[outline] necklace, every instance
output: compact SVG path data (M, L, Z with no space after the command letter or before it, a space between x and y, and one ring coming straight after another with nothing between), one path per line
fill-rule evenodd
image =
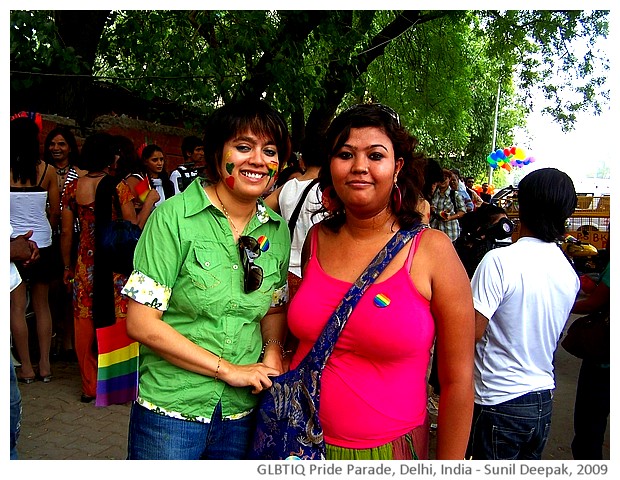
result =
M214 187L215 193L217 198L220 203L223 212L230 224L237 236L237 238L241 236L231 217L223 203L221 199L217 190L217 187ZM249 215L251 216L253 212Z
M63 176L67 173L70 166L68 165L62 168L56 168L56 171L57 175L62 176Z

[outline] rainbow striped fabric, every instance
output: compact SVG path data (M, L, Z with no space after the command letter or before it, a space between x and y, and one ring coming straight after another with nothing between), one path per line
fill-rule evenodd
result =
M148 177L144 177L135 187L134 189L136 194L142 203L145 201L151 188L150 183Z
M139 343L127 336L125 320L121 320L111 326L97 329L98 355L98 374L95 406L106 406L116 404L123 404L136 399L138 390L138 373Z

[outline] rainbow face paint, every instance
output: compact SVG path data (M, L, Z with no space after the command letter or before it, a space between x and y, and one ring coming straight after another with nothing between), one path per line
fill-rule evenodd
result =
M267 165L268 169L268 174L270 179L272 179L277 173L279 165L279 162L275 161L273 162L272 162Z
M233 189L235 181L233 176L232 175L233 169L234 171L235 164L231 162L226 162L225 167L226 172L229 176L224 179L225 182L230 189ZM232 155L233 154L232 150L228 150L224 155L224 159L225 161L229 159Z
M374 305L380 308L384 308L387 307L390 303L391 301L385 294L381 293L377 295L376 295L374 299Z

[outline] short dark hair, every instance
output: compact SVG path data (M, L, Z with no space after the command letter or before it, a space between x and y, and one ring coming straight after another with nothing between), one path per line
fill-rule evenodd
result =
M303 162L305 167L314 166L320 167L323 162L324 146L322 139L316 135L308 135L302 140L300 148Z
M565 233L565 222L574 213L577 203L577 197L573 181L566 173L554 168L543 168L532 172L527 175L518 183L519 216L521 223L534 233L535 237L546 242L550 242L560 239Z
M211 182L216 183L222 178L219 169L222 158L224 144L238 134L250 130L257 135L267 137L274 141L278 151L279 171L283 168L289 157L291 150L291 144L288 127L281 114L265 101L245 99L226 104L213 112L206 121L205 134L203 143L205 155L205 173Z
M427 201L431 202L433 193L432 189L433 183L439 183L443 182L444 178L443 170L440 164L436 160L428 158L424 163L424 184L422 188L422 193L424 197Z
M198 136L192 135L184 138L182 142L181 149L184 160L187 160L193 153L196 147L203 146L203 142Z
M423 154L414 151L418 143L417 139L408 132L400 123L399 116L390 108L380 104L360 104L349 108L336 117L331 123L326 132L324 160L319 176L320 186L323 191L328 187L333 185L330 168L331 159L347 141L353 128L377 127L383 130L393 143L395 160L403 157L403 166L397 178L397 183L401 193L402 200L400 210L395 213L401 228L410 228L416 221L421 219L421 213L417 210L424 181L421 161ZM324 224L334 231L338 231L346 219L343 205L334 211L328 212L328 217L324 220ZM332 195L337 196L335 190Z

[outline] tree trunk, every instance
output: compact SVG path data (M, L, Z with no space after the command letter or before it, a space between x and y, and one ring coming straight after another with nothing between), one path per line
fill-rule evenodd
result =
M67 77L52 77L45 89L48 93L50 103L47 108L52 113L56 112L75 119L78 125L89 125L93 119L88 100L92 92L93 79L92 74L98 45L110 11L85 10L75 11L61 10L54 12L54 19L57 27L59 38L65 47L72 47L77 55L83 60L77 76Z

